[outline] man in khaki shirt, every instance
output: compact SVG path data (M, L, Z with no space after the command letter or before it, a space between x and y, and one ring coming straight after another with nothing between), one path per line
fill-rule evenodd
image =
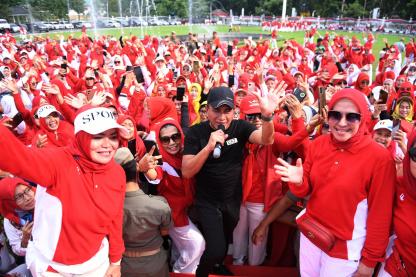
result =
M136 181L136 163L130 151L126 148L122 148L117 151L115 159L122 166L125 171L127 180L125 201L124 206L123 231L123 237L126 250L123 256L121 267L122 276L129 277L165 277L169 276L169 271L167 261L167 252L162 248L163 240L162 236L168 235L168 228L171 222L171 210L165 198L158 196L150 196L145 194L139 187Z

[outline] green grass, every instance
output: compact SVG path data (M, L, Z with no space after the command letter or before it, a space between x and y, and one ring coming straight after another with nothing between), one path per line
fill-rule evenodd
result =
M169 35L173 30L179 35L186 35L190 32L197 33L201 39L205 36L207 38L211 38L213 30L219 33L227 33L229 28L227 25L195 25L193 26L150 26L141 28L139 27L128 27L121 29L98 29L96 34L103 35L111 35L117 37L121 35L126 36L134 35L141 37L146 34L161 36ZM402 36L387 34L382 34L374 33L376 40L373 47L373 53L378 61L380 51L384 46L383 38L387 38L389 44L392 44L400 40ZM278 46L282 45L284 39L294 39L303 45L304 31L298 31L296 32L279 32L279 39ZM81 31L66 31L64 32L45 33L40 36L45 36L49 35L52 39L64 34L64 38L70 35L77 37L81 36ZM240 31L242 33L270 34L270 32L261 31L261 27L253 26L241 26ZM349 38L355 36L363 41L363 33L351 32L336 32L337 34L345 36ZM88 28L87 33L90 37L94 37L94 30ZM326 31L319 30L320 34L324 35ZM406 42L410 40L410 37L405 39ZM331 35L334 31L329 31ZM373 70L375 70L375 66L373 66Z

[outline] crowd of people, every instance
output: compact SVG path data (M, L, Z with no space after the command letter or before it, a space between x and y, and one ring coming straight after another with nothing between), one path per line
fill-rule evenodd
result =
M390 45L385 39L385 46L380 53L373 53L374 37L371 33L361 38L350 38L328 33L322 36L313 29L306 31L303 43L293 40L277 41L278 34L275 29L269 38L223 41L215 31L211 38L203 41L191 33L182 41L173 33L166 37L143 36L115 37L103 35L93 39L83 31L80 37L35 37L18 42L11 34L0 35L0 213L4 219L0 235L0 273L12 276L169 276L169 272L192 273L204 277L210 274L232 275L223 262L227 254L231 253L234 265L256 265L298 266L301 276L416 276L416 134L414 127L416 72L416 45L413 38Z

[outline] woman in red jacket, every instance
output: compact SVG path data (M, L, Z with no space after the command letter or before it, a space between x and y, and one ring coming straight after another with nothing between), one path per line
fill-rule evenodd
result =
M406 276L404 277L416 276L416 193L416 131L413 131L409 139L408 150L403 162L403 177L399 177L396 192L393 214L393 222L395 237L393 248L387 250L387 259L377 277Z
M298 215L297 222L301 231L300 248L300 271L302 276L372 276L376 263L383 261L390 230L395 178L396 174L393 159L388 151L371 139L366 124L369 114L364 94L353 89L342 89L333 96L328 106L328 121L330 134L320 136L310 144L304 165L300 160L293 166L279 158L280 166L276 166L276 172L282 176L282 180L289 182L291 192L299 197L311 196L306 209Z
M20 177L38 183L37 195L32 235L34 240L29 242L26 257L26 262L33 276L93 276L120 277L120 263L124 247L122 236L123 205L125 190L125 176L122 168L114 162L113 157L119 144L118 130L126 131L123 127L117 124L113 114L110 109L87 106L79 110L74 122L75 130L75 140L72 146L46 149L28 148L18 141L6 127L0 125L0 151L2 155L0 162L0 168Z
M193 183L191 179L183 178L181 172L184 135L178 121L167 118L154 125L156 136L156 140L163 158L163 165L156 170L164 172L158 172L158 176L163 176L160 180L158 187L159 194L166 198L170 207L171 207L173 224L169 229L169 234L172 239L174 245L173 258L174 262L173 267L173 272L186 273L195 273L201 257L205 249L205 241L199 230L188 217L187 211L193 200Z

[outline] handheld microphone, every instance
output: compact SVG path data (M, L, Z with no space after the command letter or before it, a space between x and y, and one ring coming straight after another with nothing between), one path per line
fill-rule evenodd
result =
M217 159L218 158L219 158L221 154L221 150L222 146L219 142L217 142L214 149L213 154L213 158ZM225 131L225 126L222 124L221 123L218 127L218 129L223 131L224 133Z

